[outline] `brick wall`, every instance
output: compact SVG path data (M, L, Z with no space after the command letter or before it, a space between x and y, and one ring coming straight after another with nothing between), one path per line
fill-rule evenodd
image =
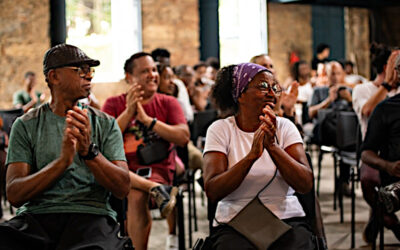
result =
M350 60L354 62L358 70L358 74L365 76L368 80L370 76L370 57L369 48L370 44L369 37L369 12L367 9L355 8L345 8L345 28L346 50L346 59Z
M277 73L277 77L280 82L282 82L290 75L289 58L290 51L296 51L302 60L311 61L312 57L312 38L311 15L311 6L309 5L288 4L268 3L267 9L268 13L268 38L269 54L274 62Z
M199 21L198 0L142 0L142 25L143 47L144 51L149 52L158 47L167 48L171 53L171 65L187 64L192 65L198 62L199 58Z
M49 16L49 0L21 0L17 1L13 0L1 0L0 3L0 89L0 108L10 108L12 101L12 94L22 86L23 76L26 71L35 71L38 77L38 89L47 91L47 89L42 72L42 65L43 55L50 45L50 41L48 36Z

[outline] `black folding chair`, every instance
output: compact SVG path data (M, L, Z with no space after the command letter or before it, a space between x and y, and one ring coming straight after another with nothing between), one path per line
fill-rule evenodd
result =
M0 110L0 116L3 120L3 129L9 136L10 134L11 128L14 122L18 117L23 115L24 114L23 110L19 108L20 109L14 109Z
M203 146L203 139L205 138L207 130L211 123L217 120L218 116L217 111L213 109L202 111L194 114L194 119L191 125L191 139L196 146L201 149Z
M14 122L18 117L23 115L24 113L22 109L9 109L5 110L0 110L0 117L2 118L3 122L3 127L2 129L6 132L8 136L10 136L11 128ZM5 186L5 174L6 170L3 170L4 174L4 175L0 181L0 185ZM5 188L0 188L0 190L4 189L2 195L1 193L0 196L1 199L1 195L5 196L4 197L4 203L6 203L7 199L6 195ZM12 207L10 204L10 213L14 215L14 212ZM1 206L1 201L0 204L0 209L2 209Z
M198 231L197 216L196 206L195 193L195 170L189 169L188 165L189 159L187 146L183 147L177 147L177 153L180 158L185 166L185 176L178 181L175 177L176 183L176 187L184 183L187 185L188 201L188 220L189 226L188 224L189 232L189 247L193 246L192 245L192 231ZM181 193L183 199L183 190ZM182 212L183 214L183 209Z
M355 112L349 111L337 111L337 121L336 134L337 150L336 154L337 154L339 160L351 166L351 235L351 248L354 248L355 244L355 182L359 179L358 175L359 171L358 167L360 158L358 151L361 140L361 135L360 128L357 116ZM339 189L339 204L341 208L340 220L343 222L343 194L341 189Z

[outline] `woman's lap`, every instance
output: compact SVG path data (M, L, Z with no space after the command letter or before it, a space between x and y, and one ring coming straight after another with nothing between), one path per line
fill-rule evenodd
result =
M313 239L314 237L307 223L304 222L304 219L297 220L297 218L284 221L288 224L293 227L288 232L283 235L267 249L270 250L290 249L303 250L314 249L314 243ZM256 249L254 245L243 236L235 230L229 226L225 225L221 225L214 229L211 235L211 240L213 243L213 249L221 250L236 249Z

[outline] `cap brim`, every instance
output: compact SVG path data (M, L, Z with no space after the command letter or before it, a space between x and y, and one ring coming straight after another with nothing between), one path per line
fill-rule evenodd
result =
M91 60L86 60L75 63L80 65L84 64L88 64L91 67L95 67L100 65L100 61L99 60L89 59Z

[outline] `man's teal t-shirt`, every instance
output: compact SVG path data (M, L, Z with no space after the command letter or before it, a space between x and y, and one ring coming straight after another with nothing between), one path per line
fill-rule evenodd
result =
M13 95L13 106L15 106L19 104L24 105L25 105L31 101L32 99L27 91L23 90L22 90L15 92ZM37 103L33 106L37 108L40 104L40 99L41 93L37 91L35 92L38 99Z
M76 152L73 162L65 171L53 185L38 196L26 203L18 209L17 214L25 212L36 214L53 213L85 213L103 215L108 215L115 219L117 214L112 210L108 201L110 192L98 183L84 161ZM9 142L7 160L6 164L17 162L23 162L28 163L31 167L31 173L35 173L59 157L61 150L64 129L65 127L65 117L61 117L53 113L50 108L48 102L37 108L32 110L15 121L12 128ZM122 136L119 127L114 118L98 110L88 107L88 113L90 120L92 132L92 142L99 146L100 152L110 161L126 161L123 146Z

